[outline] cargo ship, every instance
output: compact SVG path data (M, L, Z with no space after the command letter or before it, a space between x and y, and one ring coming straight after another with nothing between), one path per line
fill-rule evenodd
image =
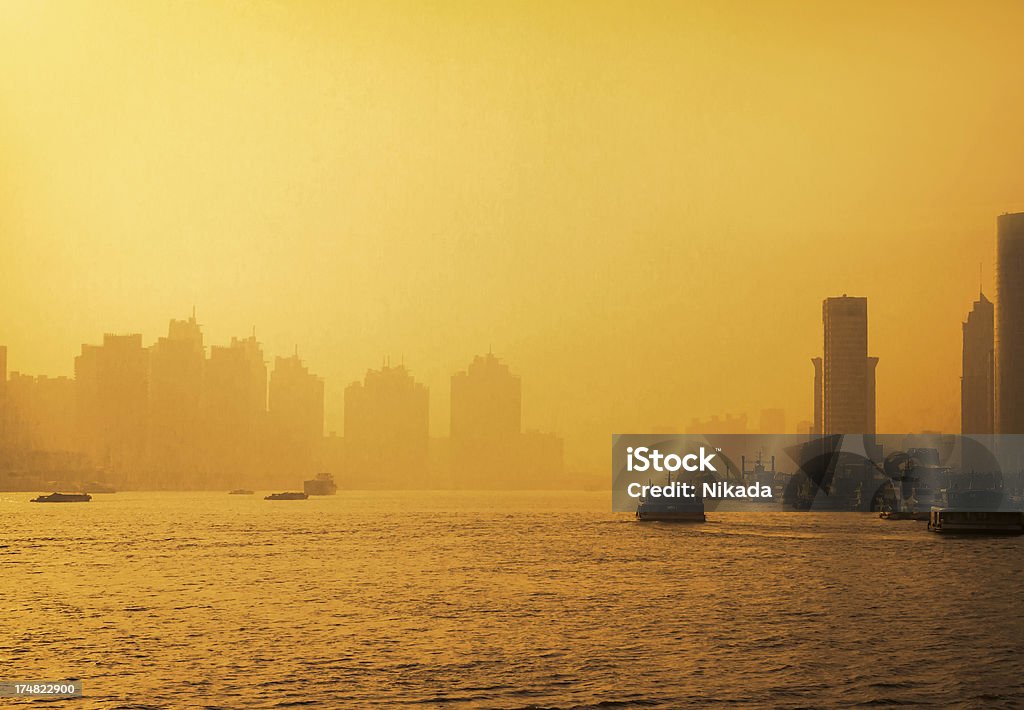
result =
M303 492L283 492L269 495L265 497L265 500L304 500L308 499L308 495Z
M55 492L49 495L39 496L29 502L42 503L59 503L82 502L91 502L92 496L86 493L68 494Z
M307 495L314 496L323 496L336 494L337 490L337 486L331 473L323 472L317 474L316 478L304 481L304 491Z

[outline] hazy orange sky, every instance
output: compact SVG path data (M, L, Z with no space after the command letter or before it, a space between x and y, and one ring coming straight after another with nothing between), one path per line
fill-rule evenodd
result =
M148 344L196 305L209 343L221 344L255 326L269 357L298 351L327 382L328 429L341 430L342 388L389 354L431 387L432 433L447 433L448 377L490 346L524 377L524 424L565 434L571 463L604 464L612 433L684 426L691 417L783 406L789 428L811 416L812 356L821 353L821 299L844 293L869 297L870 353L878 357L878 430L959 429L960 323L977 295L979 262L991 296L995 217L1024 207L1023 5L1019 3L561 2L164 3L104 2L8 2L0 5L0 342L10 346L10 370L68 375L81 342L99 342L104 331L142 332Z

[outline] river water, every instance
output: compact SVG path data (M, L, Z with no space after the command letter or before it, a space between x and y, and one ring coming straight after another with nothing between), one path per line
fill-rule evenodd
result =
M82 680L85 699L46 702L46 707L362 707L411 705L465 708L681 707L686 704L783 707L894 705L1020 707L1024 702L1024 538L951 538L928 533L923 522L887 522L868 514L710 513L707 525L644 524L611 510L607 493L342 493L335 497L281 502L217 493L121 493L95 496L90 504L29 504L30 494L0 493L0 680Z

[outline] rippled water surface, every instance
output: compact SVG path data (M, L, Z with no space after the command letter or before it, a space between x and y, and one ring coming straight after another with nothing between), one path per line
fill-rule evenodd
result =
M676 707L692 703L787 707L890 705L1021 707L1024 698L1024 538L950 538L928 533L923 522L885 522L867 514L719 513L697 526L638 523L627 515L610 513L607 493L344 493L335 497L289 502L265 502L261 495L123 493L97 496L88 504L28 504L29 494L0 494L0 674L11 680L82 679L86 698L45 703L47 707L358 707L406 704L496 708L617 706Z

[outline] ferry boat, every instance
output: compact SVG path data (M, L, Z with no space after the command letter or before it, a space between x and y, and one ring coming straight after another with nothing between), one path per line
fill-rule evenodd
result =
M966 510L932 507L927 528L932 532L964 534L966 533L1024 535L1024 511L1000 511Z
M306 500L309 496L304 492L283 492L269 495L265 497L265 500Z
M703 498L699 495L699 485L694 485L695 497L660 497L648 496L640 499L635 514L637 519L641 521L686 522L706 522ZM668 474L667 488L673 486L672 474ZM677 476L676 483L684 483Z
M29 502L44 503L59 503L82 502L91 502L92 496L86 493L72 494L68 494L55 492L49 495L39 496Z
M322 496L329 495L335 495L337 491L337 486L331 473L323 472L317 474L315 479L308 480L304 481L304 492L308 495Z
M253 490L243 489L236 489L229 491L228 495L251 495L255 492Z
M992 488L974 488L973 481L970 488L964 490L950 489L942 491L945 505L931 507L928 525L928 529L933 532L963 534L969 533L984 534L1004 534L1015 535L1024 534L1024 510L1000 510L1003 499L1002 491Z

